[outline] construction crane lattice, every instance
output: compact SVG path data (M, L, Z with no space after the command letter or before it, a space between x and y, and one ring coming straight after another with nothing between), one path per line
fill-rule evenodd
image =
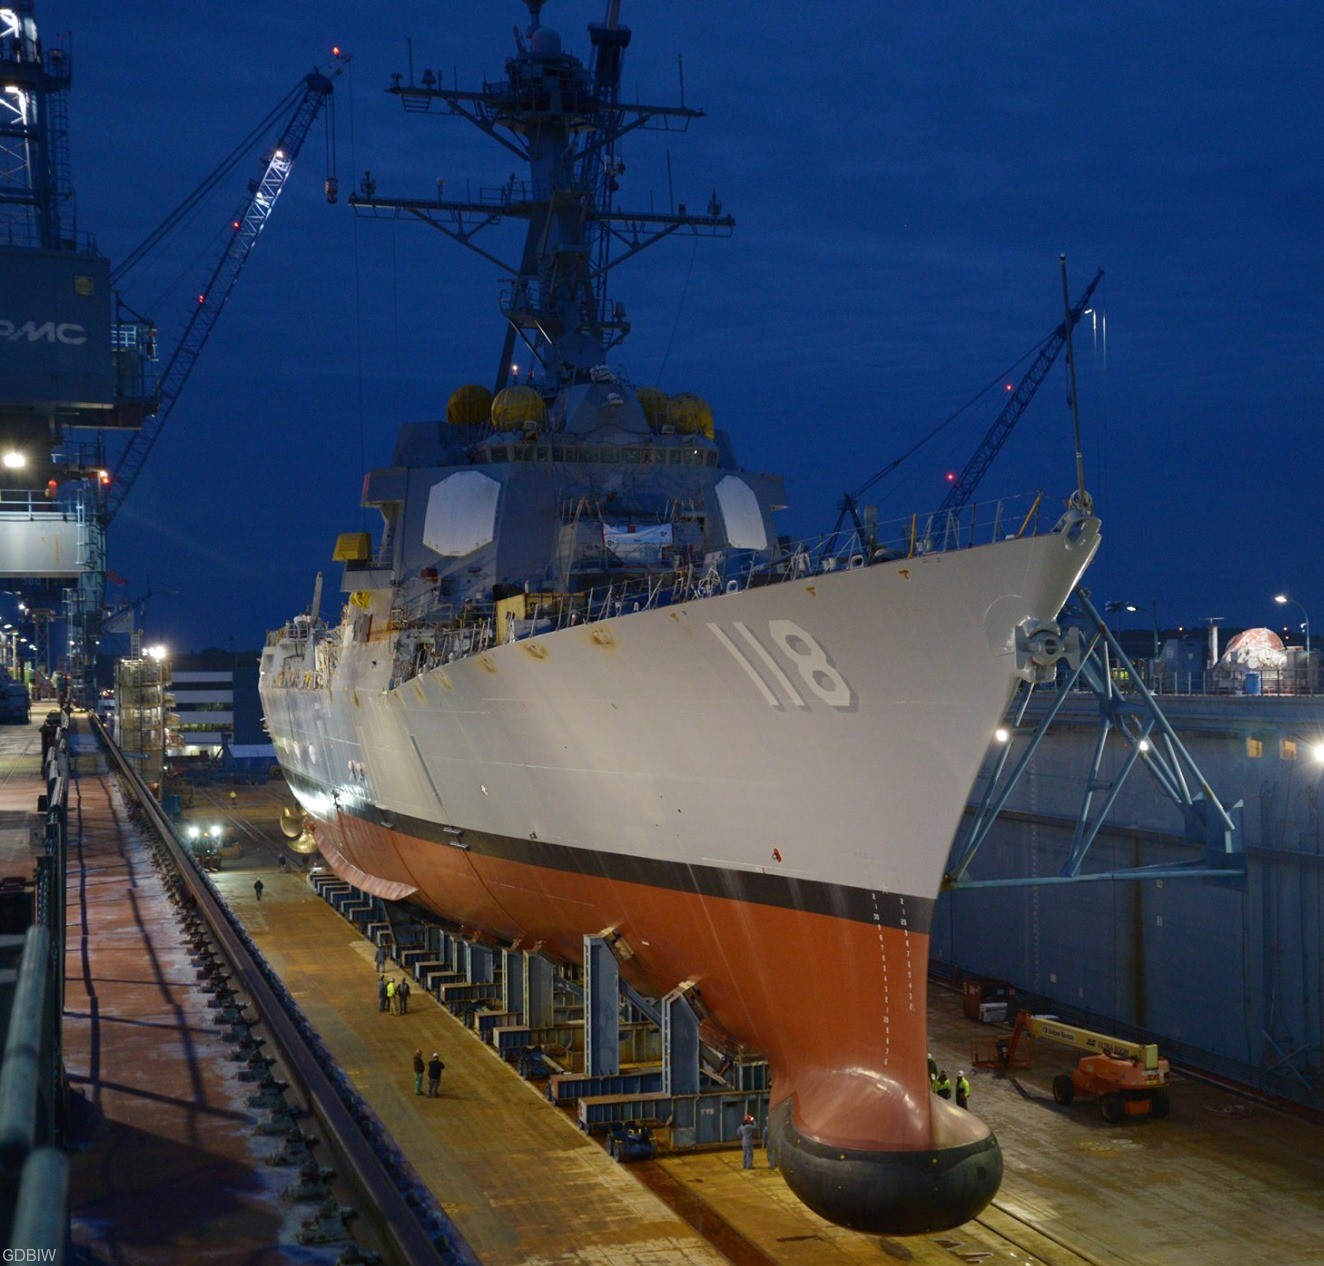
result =
M265 168L232 220L232 234L206 286L200 292L180 340L161 375L157 408L128 444L115 469L105 500L105 522L110 523L131 491L193 369L286 182L306 138L333 89L331 78L315 70L304 78L305 87L287 127L267 159Z
M1070 328L1079 322L1103 276L1103 271L1099 270L1071 312L1042 345L1037 356L1007 400L977 449L952 485L936 513L938 518L958 512L967 504L1065 345Z

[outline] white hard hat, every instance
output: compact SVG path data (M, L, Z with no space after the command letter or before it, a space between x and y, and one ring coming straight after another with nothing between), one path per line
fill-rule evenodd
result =
M962 1069L958 1070L958 1077L963 1076L964 1076L964 1071L965 1070Z

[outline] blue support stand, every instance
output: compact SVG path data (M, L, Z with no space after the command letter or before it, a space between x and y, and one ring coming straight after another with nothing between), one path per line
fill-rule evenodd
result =
M494 980L494 953L490 947L471 942L468 946L468 981L473 984L491 984Z
M502 949L502 1009L507 1012L522 1015L524 1007L524 975L523 960L525 956L519 950Z
M549 1027L554 1021L553 996L553 971L551 962L540 955L523 953L523 986L522 991L525 1004L525 1024L530 1027Z
M662 1000L661 1016L663 1065L662 1084L663 1093L670 1095L695 1094L699 1092L700 1061L699 1020L693 1009L680 990L674 990Z
M619 991L619 965L607 943L601 936L584 936L585 1072L591 1076L604 1076L620 1073L619 1041L620 1006Z

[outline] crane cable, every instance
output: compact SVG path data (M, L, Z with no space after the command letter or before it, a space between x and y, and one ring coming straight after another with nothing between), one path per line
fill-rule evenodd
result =
M112 285L117 285L170 232L230 173L305 89L306 80L301 79L204 180L112 271L110 279Z
M874 475L848 496L848 501L855 502L876 484L895 470L997 386L1001 384L1032 357L1036 355L1055 335L1050 334L1031 348L976 393L971 399L934 427L911 447Z

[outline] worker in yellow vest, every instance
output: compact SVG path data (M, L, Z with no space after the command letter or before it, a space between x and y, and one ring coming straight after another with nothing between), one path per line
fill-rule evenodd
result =
M933 1085L934 1092L940 1097L950 1100L952 1095L952 1084L950 1078L945 1069L942 1069L939 1073Z
M963 1070L958 1070L957 1079L955 1085L955 1095L957 1106L963 1109L968 1109L968 1101L970 1090L970 1084Z

